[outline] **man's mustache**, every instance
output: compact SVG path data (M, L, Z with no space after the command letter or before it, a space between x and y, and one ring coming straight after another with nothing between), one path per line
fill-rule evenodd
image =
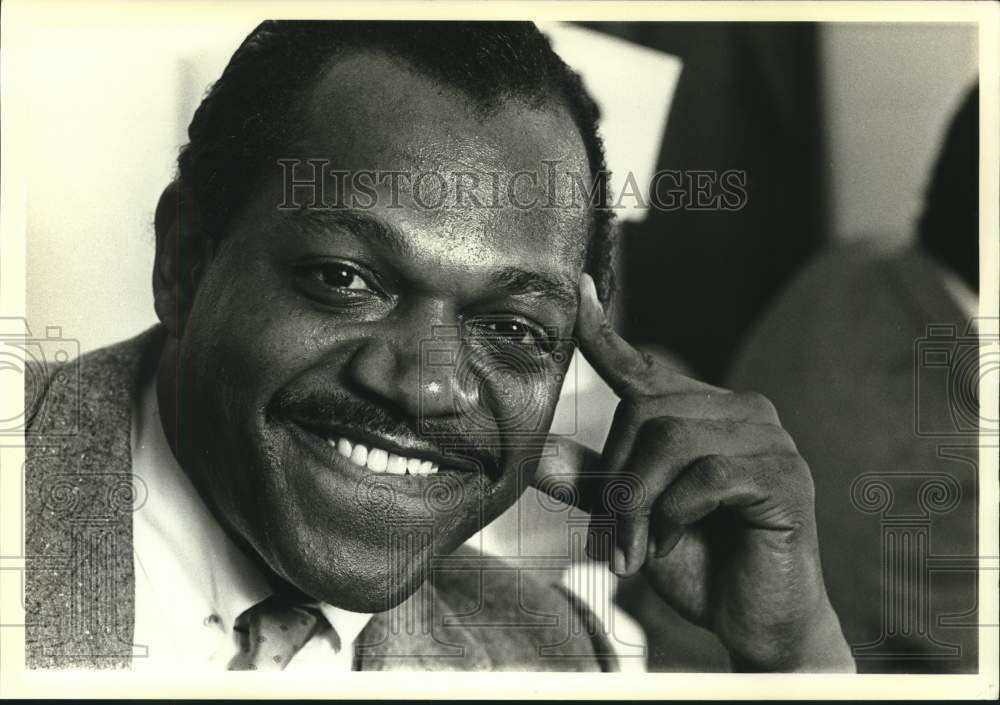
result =
M464 429L461 417L403 417L367 400L341 393L318 390L295 391L283 389L274 396L268 408L268 415L291 419L320 427L333 426L357 430L394 439L400 444L429 449L443 457L458 455L477 462L490 476L497 477L501 467L500 450L502 445L499 429L489 433L470 433L467 424Z

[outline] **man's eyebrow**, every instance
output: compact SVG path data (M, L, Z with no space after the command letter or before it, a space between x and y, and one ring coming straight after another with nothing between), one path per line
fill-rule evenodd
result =
M345 229L367 240L377 241L383 246L403 257L411 255L413 251L412 245L406 235L393 225L364 211L346 208L328 209L304 208L288 212L288 217L293 226L306 231L324 233L333 228Z
M337 227L346 229L365 239L373 239L404 258L413 254L413 247L406 235L392 225L366 212L348 208L328 209L311 209L305 208L289 212L288 217L295 227L305 230L323 233ZM509 295L528 295L552 298L564 308L573 309L578 305L577 287L568 279L513 267L505 267L491 273L489 279L491 284Z
M491 284L503 290L510 295L531 295L549 297L555 300L563 307L569 309L575 308L578 303L577 287L569 280L561 277L552 277L546 274L521 269L514 267L507 267L496 271L490 275Z

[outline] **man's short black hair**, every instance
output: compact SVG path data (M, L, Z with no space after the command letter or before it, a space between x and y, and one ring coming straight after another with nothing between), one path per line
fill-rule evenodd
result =
M267 170L300 135L305 98L328 66L349 51L365 48L380 50L402 59L433 78L463 92L486 114L513 99L534 107L557 104L568 111L583 139L592 177L598 181L585 269L594 276L602 300L607 303L613 289L611 212L607 207L607 175L603 145L597 126L599 110L582 85L581 79L555 54L547 38L529 22L312 21L264 21L244 40L197 110L189 127L189 142L179 156L179 177L184 193L193 200L199 237L222 238L235 211L244 203Z

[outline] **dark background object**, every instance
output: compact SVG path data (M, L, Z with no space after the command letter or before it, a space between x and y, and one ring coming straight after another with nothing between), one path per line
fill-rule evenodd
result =
M680 57L684 63L656 168L678 170L746 171L746 206L739 211L654 210L642 222L623 224L621 259L621 331L636 343L663 347L682 357L697 374L710 381L719 381L736 346L761 312L792 274L828 240L827 196L817 50L817 26L810 23L591 23L586 26Z
M917 241L923 249L960 275L974 291L979 291L979 204L978 181L979 151L979 90L977 84L966 96L949 126L937 161L929 178L924 200L925 206L917 225Z

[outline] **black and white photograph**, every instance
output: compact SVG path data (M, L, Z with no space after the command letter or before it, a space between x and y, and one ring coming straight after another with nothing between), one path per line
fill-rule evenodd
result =
M451 697L998 697L998 560L998 120L1000 12L994 3L458 3L76 2L13 0L2 5L2 204L0 216L0 696Z

